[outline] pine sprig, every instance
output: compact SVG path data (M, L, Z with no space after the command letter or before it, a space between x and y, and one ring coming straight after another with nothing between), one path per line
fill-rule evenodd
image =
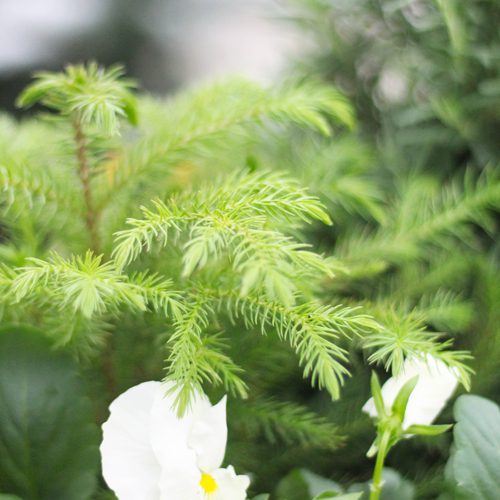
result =
M354 119L351 106L345 98L331 86L308 82L289 84L270 90L244 79L232 79L209 85L199 90L189 92L165 103L157 102L144 102L140 113L144 121L155 126L145 130L145 136L129 148L121 158L119 166L110 178L108 172L103 172L99 185L108 186L101 195L101 208L107 206L112 201L112 197L128 188L134 192L134 187L141 180L156 179L157 184L164 178L166 169L177 162L203 155L209 155L216 149L220 155L234 136L251 136L255 134L255 126L293 123L318 130L325 135L330 135L329 117L349 127L353 127ZM161 170L161 177L154 174Z
M416 312L422 315L426 323L431 325L441 331L458 332L463 332L471 325L474 315L473 303L462 298L459 294L440 289L436 293L424 295L419 301L415 308Z
M287 445L297 444L305 448L333 450L337 449L343 438L340 434L337 426L318 414L312 412L305 407L295 403L278 401L271 399L254 399L248 401L245 405L236 407L229 422L236 434L245 433L252 439L257 439L262 435L272 445L282 442Z
M29 259L32 265L19 268L11 284L10 290L17 302L32 296L43 301L50 293L50 299L63 308L69 307L82 313L85 317L90 318L95 314L101 314L107 311L113 311L122 306L128 307L134 310L145 311L149 302L156 308L160 308L164 311L170 310L173 316L179 316L182 306L179 293L169 289L170 281L161 280L155 276L137 275L131 278L118 272L113 262L102 262L102 256L95 256L89 250L83 258L78 256L66 259L53 252L50 262L33 258Z
M183 414L189 406L195 393L201 391L204 383L222 384L231 392L246 398L246 386L239 376L241 369L222 352L224 344L219 342L218 337L206 333L214 323L217 312L227 314L232 321L241 319L248 329L260 328L263 334L276 333L281 340L290 344L297 354L305 377L309 377L314 385L327 390L334 399L339 398L343 378L350 373L345 365L348 361L347 354L341 345L342 337L349 337L378 326L376 322L368 316L357 312L356 308L323 306L315 301L295 306L288 306L267 300L261 296L251 296L241 297L239 293L211 288L193 283L193 290L186 304L186 311L174 324L174 329L167 342L168 354L166 380L174 382L175 406L179 414Z
M19 97L17 103L21 107L27 107L39 102L50 108L57 110L64 116L76 118L85 127L95 126L105 134L110 135L117 134L119 130L120 118L127 118L132 124L137 122L134 97L130 90L136 85L131 81L123 78L123 68L119 66L114 66L107 69L102 68L95 61L85 65L68 65L63 73L45 72L35 74L35 82L28 86Z
M0 114L0 212L6 221L12 221L12 227L18 225L20 219L28 220L35 219L37 225L54 225L55 219L60 222L70 219L70 214L81 214L80 194L77 188L76 178L69 173L68 164L72 166L72 161L66 158L64 145L67 138L63 132L45 123L27 121L19 123ZM59 229L63 226L58 224Z
M174 331L168 340L169 355L167 359L168 372L165 380L173 382L174 386L172 392L176 394L175 401L175 406L179 416L185 413L196 393L203 392L203 383L209 383L215 386L222 384L226 390L243 398L247 397L247 385L240 379L241 368L235 365L229 357L223 353L225 346L218 335L204 335L204 331L209 328L210 318L213 313L211 306L207 300L193 297L193 303L190 304L188 312L175 322Z
M106 338L112 333L113 325L102 317L94 316L89 318L85 316L80 312L69 309L63 309L59 308L48 309L44 315L43 321L40 327L53 339L55 348L63 348L69 351L78 359L83 362L89 361L102 351L105 345Z
M184 299L182 294L173 290L173 281L157 274L158 273L139 272L134 273L127 277L127 284L131 289L135 289L138 294L142 295L144 302L150 306L152 310L163 313L167 317L171 317L175 320L180 320L186 309L183 303Z
M73 186L66 184L62 185L58 185L57 180L42 171L36 172L23 165L14 162L7 164L5 161L0 167L0 191L2 198L6 201L1 211L6 211L15 203L19 203L21 199L25 199L25 206L32 208L36 205L44 205L51 202L62 208L69 209L73 209L78 208L73 200L79 196Z
M10 288L11 290L13 280L16 278L16 274L14 270L6 265L0 264L0 301L3 302L3 301L7 302L11 297L9 297L10 293Z
M243 298L236 292L204 288L200 293L213 296L220 311L226 312L233 321L241 319L247 328L259 327L263 334L275 332L281 340L288 342L298 355L300 365L303 369L304 377L310 377L313 384L321 389L325 388L333 399L338 399L344 377L350 373L345 365L347 361L347 352L340 346L342 337L349 337L362 331L378 328L377 323L368 315L358 313L357 308L322 305L314 301L293 306L287 306L280 303L267 300L263 296L249 295Z
M473 230L473 223L489 232L494 225L492 210L500 208L500 182L496 169L486 169L476 181L470 173L465 176L463 182L453 182L438 191L423 180L408 183L401 193L399 202L395 205L392 215L386 219L392 223L381 227L379 231L373 235L354 235L344 243L341 253L353 262L364 262L368 259L391 263L399 263L414 259L424 258L430 247L447 248L457 242L467 245L473 245L475 240Z
M158 201L154 202L155 211L143 208L143 219L129 219L127 223L133 227L118 233L113 256L118 266L122 268L138 257L143 250L150 251L155 243L161 247L166 245L170 240L176 241L183 232L189 235L183 246L183 275L188 276L196 269L204 267L210 259L217 259L227 253L234 272L241 276L241 294L245 295L254 288L264 288L269 297L282 300L286 303L292 302L297 276L308 276L320 273L332 275L332 266L317 254L306 250L307 245L295 242L291 238L272 228L269 224L296 224L298 220L307 221L320 220L326 223L331 222L320 202L282 174L261 173L255 174L238 174L230 177L216 187L185 193L165 203Z
M368 359L370 363L378 363L383 364L386 370L396 374L400 372L405 358L420 357L426 354L430 354L446 363L447 365L456 369L465 388L469 390L471 375L474 371L465 363L473 358L468 351L454 351L449 349L453 343L451 339L443 339L443 335L435 332L429 332L426 328L422 315L417 311L404 315L393 307L385 306L374 312L376 318L385 326L377 330L370 332L362 338L362 344L365 349L372 351Z

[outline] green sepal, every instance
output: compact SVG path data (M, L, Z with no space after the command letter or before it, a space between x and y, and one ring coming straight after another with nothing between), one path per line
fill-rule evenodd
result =
M373 441L373 442L366 454L367 457L370 458L374 457L377 454L378 450L378 438Z
M386 412L382 394L381 388L378 377L376 372L372 371L371 380L371 391L373 396L375 407L377 411L378 417L381 418L386 416Z
M418 381L418 375L412 378L405 383L397 395L393 403L392 408L392 414L398 416L402 422L404 418L408 402L411 395Z
M429 436L434 436L439 435L446 432L454 426L451 424L447 424L443 425L412 425L405 431L409 434Z

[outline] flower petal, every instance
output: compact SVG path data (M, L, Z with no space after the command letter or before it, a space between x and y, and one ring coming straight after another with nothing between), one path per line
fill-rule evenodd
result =
M211 406L208 400L200 401L194 408L194 421L188 439L188 445L196 452L197 458L197 465L202 471L209 472L220 467L224 457L227 439L226 408L226 399L225 395L216 405Z
M420 374L418 382L409 400L405 415L403 426L405 429L412 425L430 425L440 413L455 390L458 384L458 374L456 370L448 367L444 362L428 355L425 361L416 361L419 365L418 369Z
M246 491L250 483L250 478L245 475L236 475L233 466L229 466L225 469L217 469L211 473L217 484L217 489L210 498L212 500L244 500L247 498Z
M156 395L151 412L150 439L155 454L161 466L162 472L160 482L161 500L172 500L176 499L193 500L203 498L200 482L201 476L196 449L188 445L192 430L197 428L196 422L212 415L212 407L205 394L196 394L189 409L182 418L178 417L173 406L176 396L175 392L170 392L174 386L171 382L161 385Z
M458 383L458 374L456 369L449 368L446 364L430 355L426 355L425 358L413 358L405 360L402 371L396 376L389 379L382 388L382 395L385 407L389 412L398 393L405 383L416 375L419 377L416 386L409 399L402 428L407 428L411 425L430 425L441 411L453 393ZM362 409L371 416L376 418L377 414L373 398L370 398Z
M102 473L106 482L120 500L158 500L160 492L158 485L161 473L160 466L154 454L150 444L149 431L150 413L160 382L145 382L129 389L111 403L109 419L103 425L103 440L100 448L102 460Z
M370 417L375 418L378 416L378 412L377 412L373 396L366 401L367 402L363 405L362 410L363 412L367 413ZM387 408L386 404L384 406Z
M178 418L173 408L176 394L168 392L173 388L173 384L163 384L155 399L151 413L151 442L156 456L162 467L162 476L160 486L162 499L176 498L189 500L193 498L202 498L203 493L200 483L202 470L209 473L219 467L224 457L227 436L226 413L226 397L213 407L206 396L202 394L196 395L189 409L182 418Z
M175 394L169 393L174 384L166 383L162 383L156 393L150 414L150 424L149 428L151 445L158 461L162 466L169 465L172 461L176 462L179 457L182 461L184 457L196 465L196 456L194 451L188 447L188 439L190 431L193 425L193 414L190 409L182 418L178 417L174 408ZM198 399L197 397L196 404L199 404Z
M219 468L224 456L227 438L226 411L226 400L225 396L218 404L212 406L205 394L196 394L188 410L182 418L178 418L173 408L173 404L176 396L175 392L170 392L174 386L170 382L161 385L161 390L157 395L151 414L151 436L153 449L160 463L163 464L178 460L180 448L185 448L190 451L189 455L195 456L197 467L206 472Z
M188 462L184 457L180 457L179 462L171 461L163 467L160 482L160 495L156 498L160 500L195 500L202 499L202 488L200 484L201 474L194 461Z

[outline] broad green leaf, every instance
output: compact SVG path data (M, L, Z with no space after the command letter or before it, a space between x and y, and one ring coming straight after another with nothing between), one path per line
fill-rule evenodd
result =
M342 489L337 483L305 469L294 469L279 483L276 492L277 499L290 500L302 500L306 498L313 498L318 495L327 491L342 493Z
M309 493L312 498L317 495L326 491L332 491L340 493L343 491L339 484L329 479L316 474L306 469L300 469L301 472L308 486Z
M5 327L0 330L0 490L20 496L24 500L88 500L95 489L99 461L98 448L99 437L89 402L83 395L82 385L75 366L71 359L61 353L54 352L40 330L24 327Z
M270 495L268 494L260 494L250 499L253 500L270 500Z
M275 494L277 500L298 500L306 498L309 498L309 490L308 485L302 474L301 469L294 469L278 483Z
M473 395L463 395L457 399L454 408L454 416L457 422L454 428L454 447L446 468L446 478L455 487L454 498L472 500L498 500L500 490L500 407L493 402L481 397Z
M0 500L23 500L19 497L14 495L6 494L1 494L0 492Z

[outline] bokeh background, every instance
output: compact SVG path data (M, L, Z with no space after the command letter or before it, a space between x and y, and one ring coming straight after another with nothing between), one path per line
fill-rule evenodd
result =
M274 0L0 0L0 107L12 110L15 97L29 80L33 71L39 69L57 70L69 62L78 62L93 59L105 65L119 62L125 65L129 74L138 80L144 90L161 93L230 73L242 74L263 81L269 81L279 76L290 58L304 50L306 38L285 19L286 6Z

